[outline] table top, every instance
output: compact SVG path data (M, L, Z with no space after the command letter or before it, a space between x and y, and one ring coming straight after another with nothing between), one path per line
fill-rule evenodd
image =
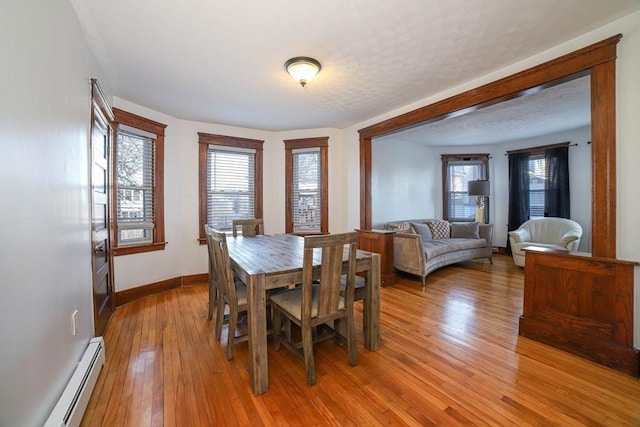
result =
M253 237L228 237L227 242L230 258L249 275L260 274L279 274L301 270L303 265L304 237L288 234L278 235L260 235ZM370 258L372 254L366 251L358 250L356 256L356 261ZM314 265L321 265L321 250L314 250ZM345 260L348 253L345 249Z

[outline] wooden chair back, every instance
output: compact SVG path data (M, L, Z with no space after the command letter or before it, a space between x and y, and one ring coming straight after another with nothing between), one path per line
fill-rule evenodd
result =
M215 266L215 260L214 243L212 233L214 229L206 224L205 225L205 232L207 241L208 255L208 273L209 295L209 304L208 319L211 320L213 316L213 311L217 302L218 294L217 278L216 277L217 274Z
M257 235L264 235L264 224L263 219L237 219L232 221L232 232L234 237L237 237L237 231L239 226L243 236L246 237L254 237Z
M302 287L302 306L301 319L303 324L307 322L313 326L317 324L325 323L345 316L346 311L353 309L355 282L355 265L357 236L356 232L316 236L306 236L304 242L303 278ZM343 270L343 261L345 246L348 253L348 266L346 280L346 285L344 289L344 304L339 303L343 300L341 285ZM314 277L313 256L316 249L321 249L322 259L319 277ZM318 286L317 309L313 311L312 302L313 286ZM319 285L314 285L314 280L319 280Z

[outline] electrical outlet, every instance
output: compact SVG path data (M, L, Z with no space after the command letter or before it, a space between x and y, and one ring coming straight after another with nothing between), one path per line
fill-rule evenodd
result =
M75 310L72 314L72 335L76 336L75 335L77 334L78 326L78 321L77 323L78 317L78 310Z

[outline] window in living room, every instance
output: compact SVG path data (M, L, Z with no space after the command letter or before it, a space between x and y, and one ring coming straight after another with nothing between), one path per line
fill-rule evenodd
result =
M565 142L559 144L508 151L509 163L509 196L508 231L513 231L528 219L546 217L570 218L569 144L569 142Z
M207 243L203 225L207 224L219 230L230 231L233 219L241 219L262 218L263 213L262 202L262 171L263 141L219 135L199 133L199 158L200 240L201 244Z
M113 169L116 200L115 205L115 233L114 256L165 249L164 237L164 170L164 132L166 125L115 108L113 109L117 130L114 151L115 152Z
M286 233L307 234L328 233L328 186L327 182L328 168L328 137L319 137L290 140L285 140L285 164L286 174L285 229Z
M489 175L488 166L489 154L471 154L457 155L442 154L443 170L443 218L452 222L474 221L476 212L476 198L467 194L468 181L476 180L487 180ZM487 204L485 210L488 216L489 209Z

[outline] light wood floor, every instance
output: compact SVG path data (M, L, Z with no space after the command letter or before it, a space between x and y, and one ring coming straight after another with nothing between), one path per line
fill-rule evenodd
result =
M416 278L398 275L395 286L382 289L381 319L382 347L374 353L362 348L361 311L358 303L359 366L350 368L346 349L330 341L318 345L316 355L318 385L307 387L303 362L285 348L277 352L269 348L269 393L254 397L249 386L247 343L237 344L232 362L225 359L226 336L220 344L212 335L212 325L207 319L207 287L199 285L172 290L118 308L106 331L107 360L85 414L82 426L228 426L409 425L420 426L475 425L560 426L589 425L640 426L640 382L636 379L517 335L518 318L521 313L523 273L507 256L497 256L494 266L480 260L444 268L428 276L426 290Z

